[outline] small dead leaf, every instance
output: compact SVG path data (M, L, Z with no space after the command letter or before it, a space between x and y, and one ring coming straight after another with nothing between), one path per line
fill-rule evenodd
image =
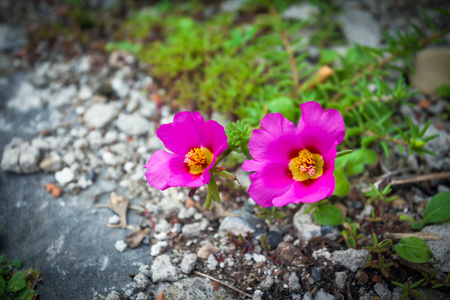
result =
M128 199L121 195L112 195L110 198L110 207L115 213L119 215L120 221L117 227L121 227L126 228L127 226L127 214L128 206L129 202Z
M344 217L345 219L347 216L347 207L341 203L339 202L337 202L333 205L336 207L340 210Z
M375 274L372 278L373 283L374 282L379 283L382 281L382 277L381 275Z
M287 265L291 264L294 259L298 254L295 247L291 244L286 242L281 242L276 249L276 253L281 264Z
M328 66L322 66L312 77L312 79L310 79L301 86L301 90L303 91L311 89L318 85L318 84L323 82L327 80L330 76L334 74L335 72L333 69Z
M212 281L211 284L213 287L216 292L219 288L219 283L218 282Z
M127 235L124 240L128 247L132 248L133 249L138 248L141 243L148 233L148 228L146 228L146 229L133 232Z
M416 237L425 240L429 240L433 241L442 240L443 238L442 236L432 233L423 232L409 233L394 233L386 232L384 236L389 239L401 239L409 237Z
M159 294L155 299L156 300L166 300L166 299L163 293Z
M210 243L206 243L198 250L197 255L199 258L206 259L212 254L216 254L219 250L220 249L216 247Z
M185 204L185 208L188 209L193 206L195 205L195 201L191 198L189 198L191 197L187 198Z
M428 100L424 98L422 99L418 102L418 106L423 109L428 108L431 106L431 102Z

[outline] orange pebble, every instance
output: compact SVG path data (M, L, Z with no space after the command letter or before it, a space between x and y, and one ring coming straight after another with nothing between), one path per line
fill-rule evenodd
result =
M190 197L186 199L185 205L186 209L188 209L193 206L195 205L195 201L191 198Z
M62 189L56 186L55 185L52 191L52 197L53 197L57 198L61 196L62 192Z
M46 185L46 189L48 193L52 192L53 188L54 188L57 186L53 183L49 183Z

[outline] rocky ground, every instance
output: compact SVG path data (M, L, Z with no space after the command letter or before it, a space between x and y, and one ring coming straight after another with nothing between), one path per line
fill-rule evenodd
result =
M56 9L45 1L33 8L26 2L3 1L0 7L11 9L12 15L0 14L0 146L2 150L0 180L0 224L5 225L0 232L0 252L10 260L21 259L26 267L40 269L43 280L36 288L42 299L153 299L162 293L168 299L373 299L399 299L402 290L382 279L376 271L363 268L368 250L345 249L337 227L315 225L310 214L303 214L305 207L287 206L285 219L272 224L255 216L255 203L244 193L249 184L248 174L238 171L240 185L222 190L223 206L215 205L211 211L205 213L202 207L206 191L203 186L190 198L188 189L174 188L164 191L152 189L145 180L143 166L154 151L164 147L154 133L159 125L172 121L176 108L164 98L165 93L152 78L147 67L130 55L118 52L106 54L73 47L75 55L68 57L60 47L63 43L34 40L33 51L24 52L30 40L30 29L16 16L18 8L25 9L29 18ZM343 13L339 16L347 40L374 46L383 44L381 29L395 30L407 28L411 21L424 22L418 16L420 5L406 9L400 0L394 5L372 1L342 2ZM436 99L425 116L406 106L404 114L411 114L419 123L427 116L435 119L439 126L429 129L441 135L429 146L439 157L411 158L411 164L429 170L444 171L450 168L448 123L437 119L446 104L445 100ZM449 191L450 183L448 179L434 181L425 186L411 185L397 190L406 200L385 214L392 217L413 207L423 208L432 190ZM450 270L450 223L425 227L423 231L439 234L444 240L427 242L440 262L434 268L447 274ZM350 195L343 203L350 216L360 220L370 215L371 206ZM301 17L309 7L299 6L285 12L284 18ZM445 290L421 289L427 298L445 299ZM239 290L233 290L202 275L206 274ZM258 239L265 232L271 252ZM222 9L231 9L237 1L226 1ZM400 229L402 224L396 221L393 228ZM418 272L406 267L404 272ZM116 1L103 1L104 6Z

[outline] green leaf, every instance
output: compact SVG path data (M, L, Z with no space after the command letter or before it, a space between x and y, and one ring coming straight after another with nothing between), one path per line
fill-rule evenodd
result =
M26 283L25 278L28 274L28 270L23 270L25 271L18 272L14 274L12 278L8 281L7 286L7 293L16 292L26 287Z
M335 180L336 183L335 188L333 195L340 196L338 197L343 197L347 195L350 191L351 187L349 182L346 177L344 173L343 167L339 167L341 168L336 168L333 173Z
M314 218L317 223L321 225L328 225L335 226L339 225L343 223L344 219L342 212L337 208L334 206L328 205L324 205L316 208L314 214Z
M268 108L269 112L274 113L282 113L284 117L285 117L293 122L296 115L295 112L297 107L296 107L291 99L287 97L279 97L272 100L268 103Z
M22 291L16 296L18 300L30 300L34 299L35 293L35 291L31 289L26 289Z
M205 203L204 205L206 210L210 210L209 209L212 203L213 195L210 185L209 183L208 185L208 189L206 198Z
M20 260L16 260L12 263L17 269L21 269L22 267L23 266L21 261Z
M401 221L407 221L413 224L417 224L417 222L411 217L407 215L400 215L399 218Z
M0 295L6 294L7 284L5 280L1 275L0 277Z
M216 202L220 204L221 202L220 194L219 193L217 184L212 174L211 174L210 178L210 182L208 186L210 186L211 190L211 191Z
M336 158L344 156L350 154L354 152L355 151L350 149L348 150L344 150L337 153Z
M422 228L426 224L438 222L442 222L446 221L450 219L450 191L446 191L438 194L431 198L427 205L425 209L424 216L423 220L421 224Z
M429 261L434 256L432 252L425 241L419 238L415 237L408 237L400 240L398 244L394 248L397 253L404 259L411 262L416 263L425 263Z
M374 164L377 160L377 154L372 150L362 148L364 149L360 149L356 150L349 156L345 170L345 174L348 176L358 174L363 172L364 170L364 164Z

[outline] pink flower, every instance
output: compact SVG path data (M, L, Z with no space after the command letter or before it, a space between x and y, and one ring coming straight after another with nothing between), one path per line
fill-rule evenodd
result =
M336 145L343 141L345 134L345 126L341 114L336 110L330 109L325 112L317 102L309 102L301 104L302 116L297 127L279 113L272 113L265 116L261 122L261 129L254 129L249 144L250 153L254 159L245 161L241 168L246 172L257 172L250 174L251 184L249 188L249 195L255 202L264 207L283 206L292 203L304 202L309 203L316 202L330 196L335 188L335 180L333 174L336 155Z
M198 187L210 182L210 175L209 170L213 167L218 156L228 147L226 134L223 126L212 120L205 122L200 113L180 112L175 115L173 123L161 125L157 131L157 135L162 141L167 149L173 153L162 150L156 151L150 158L144 167L148 169L145 174L148 183L153 187L160 190L164 190L170 187L179 186Z

